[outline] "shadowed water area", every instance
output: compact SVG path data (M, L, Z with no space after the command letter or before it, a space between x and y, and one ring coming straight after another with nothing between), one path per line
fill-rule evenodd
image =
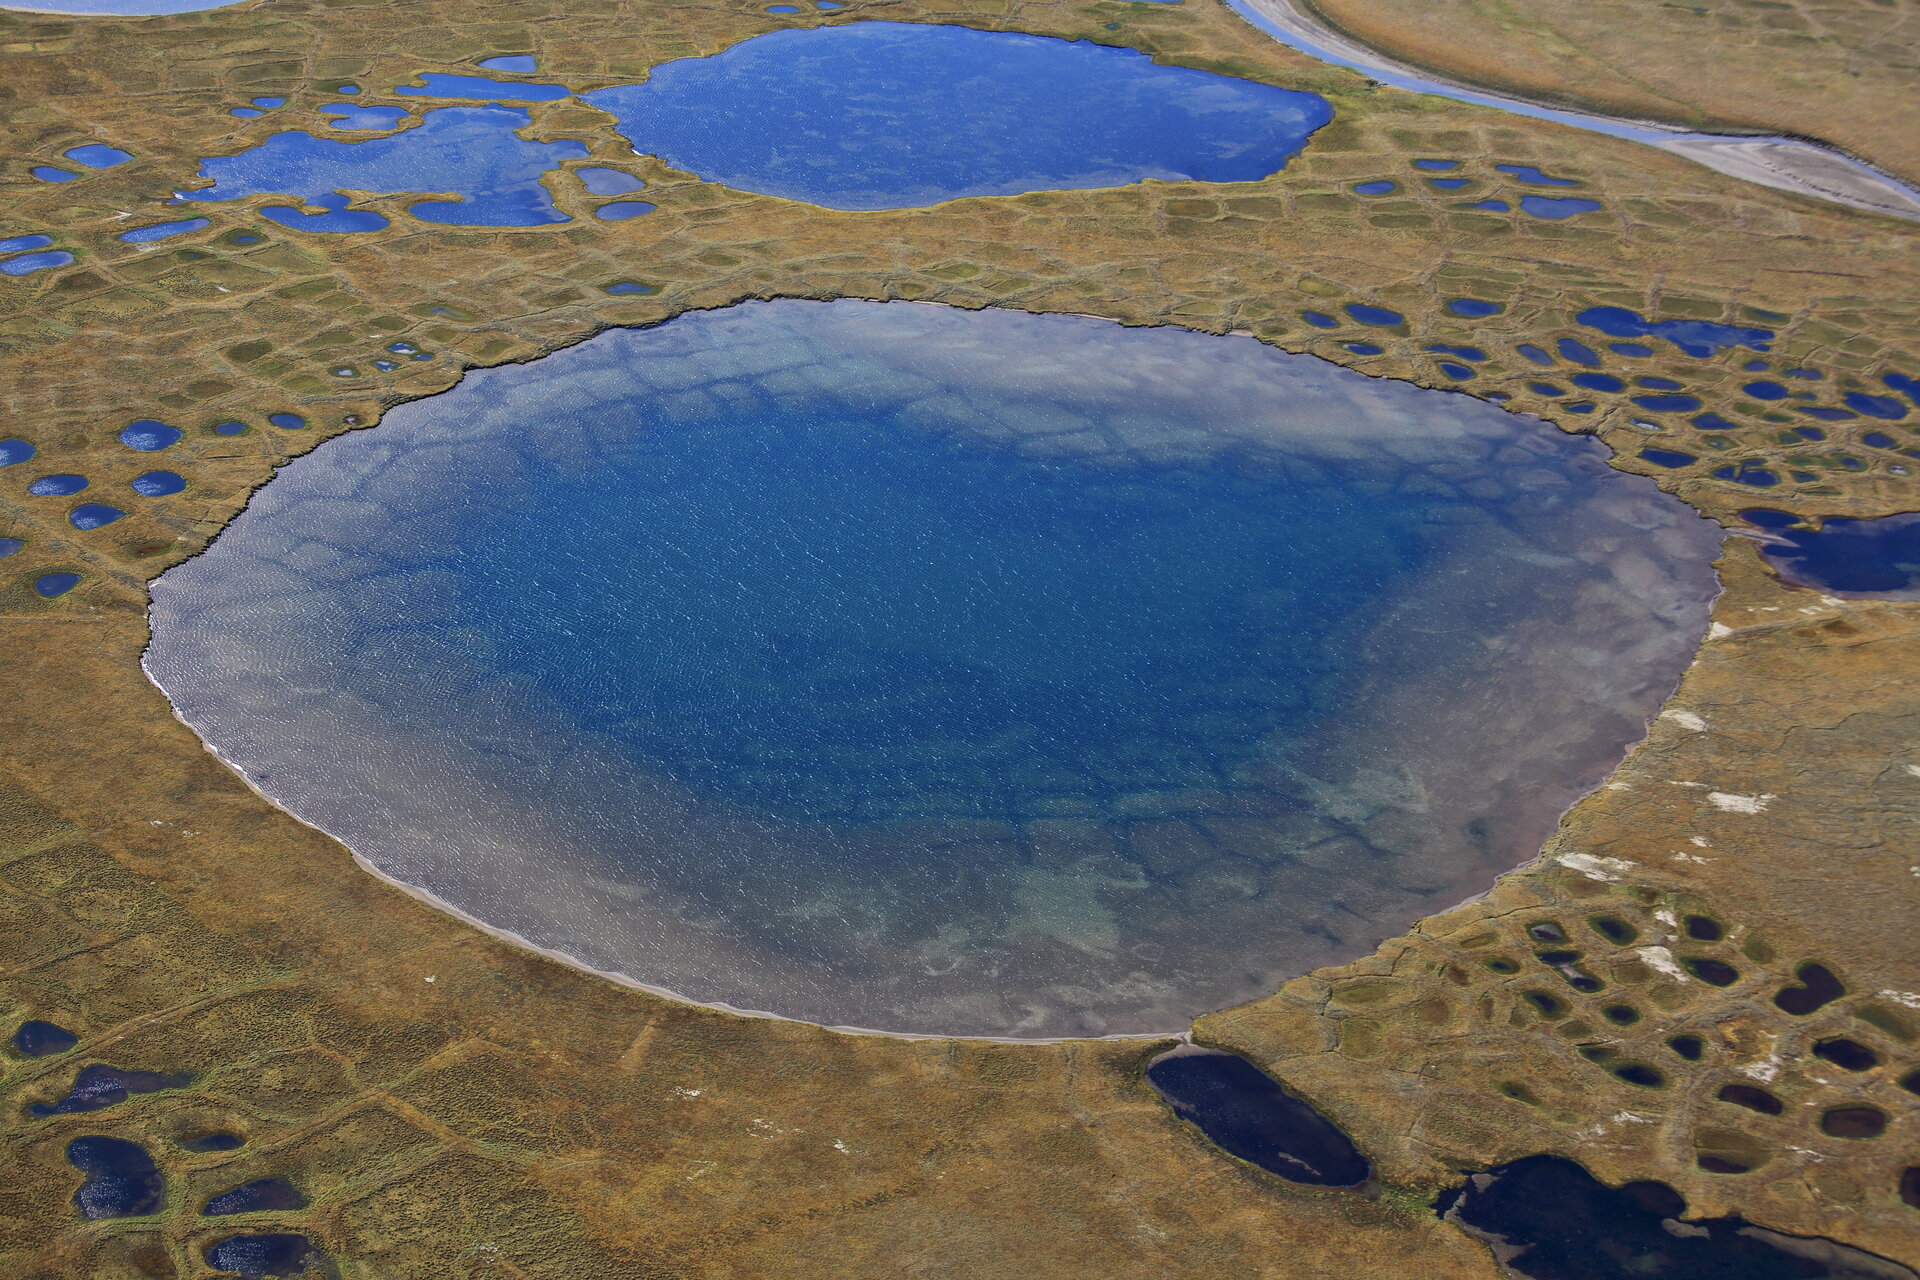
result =
M675 993L817 1021L903 1031L1033 1036L1166 1030L1316 966L1356 955L1533 854L1566 805L1601 779L1671 689L1704 628L1719 530L1641 480L1609 469L1600 445L1461 397L1378 380L1240 338L932 305L781 301L688 316L649 331L616 331L535 362L471 374L454 392L394 409L377 429L336 438L284 468L207 552L156 581L148 668L192 726L267 793L402 880L495 927Z

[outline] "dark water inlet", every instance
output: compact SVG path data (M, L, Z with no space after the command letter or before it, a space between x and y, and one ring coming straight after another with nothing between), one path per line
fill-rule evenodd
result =
M1573 1161L1547 1156L1532 1156L1469 1178L1465 1186L1443 1196L1435 1206L1444 1218L1486 1241L1509 1274L1528 1280L1916 1280L1916 1272L1899 1263L1827 1240L1782 1235L1731 1217L1685 1222L1686 1202L1674 1189L1658 1182L1637 1182L1610 1189Z
M1786 581L1838 594L1908 600L1920 598L1920 514L1901 514L1872 519L1827 517L1814 529L1792 513L1761 508L1741 512L1741 519L1765 531L1760 551Z

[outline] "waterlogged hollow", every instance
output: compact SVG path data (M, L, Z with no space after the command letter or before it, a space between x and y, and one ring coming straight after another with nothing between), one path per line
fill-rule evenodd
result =
M203 738L266 793L403 881L488 924L607 970L691 997L817 1021L898 1031L1030 1036L1165 1031L1319 965L1353 957L1533 855L1562 812L1637 740L1704 632L1719 530L1641 479L1608 468L1600 445L1460 396L1379 380L1241 338L906 303L778 301L686 316L649 331L616 331L529 364L489 370L295 460L205 552L155 583L148 670Z

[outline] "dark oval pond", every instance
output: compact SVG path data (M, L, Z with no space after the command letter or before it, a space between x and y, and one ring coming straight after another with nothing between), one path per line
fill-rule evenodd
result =
M1243 1057L1216 1051L1185 1047L1155 1060L1146 1070L1146 1079L1181 1118L1195 1125L1209 1140L1230 1154L1289 1180L1315 1185L1350 1186L1367 1180L1372 1168L1343 1131L1305 1101L1286 1092L1280 1084Z
M1037 36L925 24L863 22L847 26L783 30L754 37L710 57L678 60L654 67L645 83L588 92L581 97L612 114L636 150L729 186L849 211L924 206L955 198L1123 185L1151 178L1250 181L1278 172L1333 112L1322 97L1183 67L1161 66L1139 51Z
M1602 446L1460 396L1374 379L1242 338L914 304L749 303L600 338L531 363L472 374L447 395L395 408L378 430L337 437L289 465L205 553L157 580L148 667L191 725L260 788L400 879L487 923L589 964L693 997L819 1021L906 1031L1044 1035L1165 1031L1319 965L1355 956L1525 859L1643 731L1704 633L1719 528L1605 461Z

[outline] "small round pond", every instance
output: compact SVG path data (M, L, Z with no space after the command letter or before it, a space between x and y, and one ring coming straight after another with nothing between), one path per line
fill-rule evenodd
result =
M335 438L289 465L205 553L156 581L148 669L193 727L261 789L400 880L487 924L597 967L691 997L833 1024L906 1031L1033 1036L1164 1031L1319 965L1354 956L1534 854L1561 814L1638 739L1704 633L1719 528L1605 461L1602 446L1460 396L1379 380L1240 338L924 304L778 301L683 317L648 331L614 331L539 361L470 374L455 391L394 409L378 429Z

